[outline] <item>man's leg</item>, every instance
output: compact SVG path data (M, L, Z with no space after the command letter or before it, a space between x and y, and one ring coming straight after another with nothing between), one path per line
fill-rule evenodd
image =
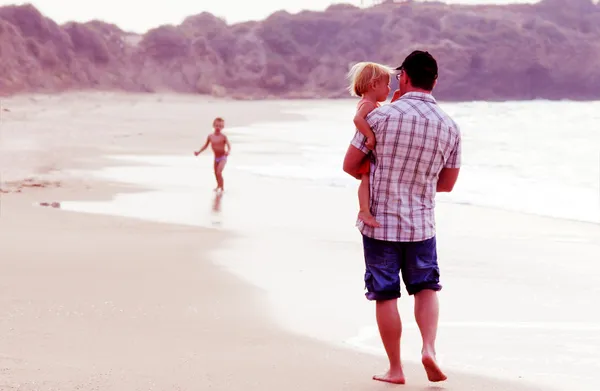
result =
M397 300L400 296L400 256L394 242L379 241L363 236L363 243L366 268L365 277L365 283L367 290L366 297L370 300L376 301L376 318L381 338L389 360L389 369L385 374L373 376L373 379L398 384L405 384L405 379L401 363L400 348L400 342L402 327L397 305Z
M384 375L375 375L373 379L392 383L401 384L405 384L405 379L401 362L400 347L402 328L401 320L397 306L397 299L381 300L376 302L376 318L382 342L386 351L388 357L390 368Z
M415 294L415 318L422 336L423 343L422 352L422 362L425 368L429 381L436 382L447 380L446 376L437 365L436 356L435 344L437 333L439 314L439 303L436 290L425 289Z
M439 282L439 269L437 261L436 237L420 242L403 243L404 255L402 270L402 275L406 285L408 293L415 296L415 318L423 340L422 355L422 361L429 380L433 382L445 381L447 378L437 364L436 359L435 342L437 333L439 314L439 304L437 293L442 288Z

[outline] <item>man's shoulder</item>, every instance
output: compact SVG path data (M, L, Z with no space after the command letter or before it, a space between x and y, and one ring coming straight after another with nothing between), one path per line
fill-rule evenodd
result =
M396 101L397 102L392 102L383 104L371 111L368 115L372 117L385 118L399 114L402 110L398 110L400 109L394 105L398 102Z
M416 113L435 123L440 123L451 132L459 132L459 127L455 120L434 100L430 101L423 101L419 104L406 104L406 111Z
M441 122L448 128L450 132L459 134L460 132L460 128L456 121L450 116L447 112L437 105L436 104L436 109Z
M375 107L369 114L378 113L378 114L382 114L386 113L389 109L390 104L389 103L385 103Z
M381 106L386 108L387 112L397 114L401 114L409 111L411 108L410 104L405 100L400 99L393 102L391 102Z
M460 129L457 123L445 110L440 107L436 101L426 101L406 99L400 99L397 101L390 104L390 116L398 116L401 123L407 120L412 122L416 116L419 119L428 121L429 125L435 127L441 124L442 127L448 132L457 136L460 136Z
M388 104L389 115L394 116L407 116L411 117L413 116L422 117L428 115L426 114L437 108L437 105L434 101L432 102L410 99L410 97L402 97L394 102Z
M372 126L373 126L377 123L379 123L386 120L386 119L389 115L390 111L389 110L389 104L384 104L380 106L375 108L368 113L366 117L367 122Z

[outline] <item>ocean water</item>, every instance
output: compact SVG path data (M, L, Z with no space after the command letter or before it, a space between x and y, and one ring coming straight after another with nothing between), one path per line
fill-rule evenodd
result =
M443 104L444 109L461 125L463 140L463 166L459 181L452 194L438 196L439 201L485 206L561 218L600 223L600 102L570 102L533 101L497 103L478 102ZM324 104L323 107L308 109L290 107L290 111L308 116L308 123L266 123L233 130L239 139L253 139L254 143L243 144L244 151L252 154L255 158L238 166L255 175L307 181L323 186L355 186L355 181L341 171L341 160L353 133L353 128L348 120L352 115L353 105Z
M600 370L600 317L595 299L600 291L600 236L600 102L532 102L442 104L461 126L463 137L463 169L454 193L438 197L438 223L443 285L442 310L439 338L439 358L444 368L545 385L552 389L594 390L593 375ZM62 209L224 229L238 234L213 254L212 261L266 292L265 310L290 331L383 356L373 314L373 305L364 299L362 276L364 272L360 238L354 226L357 210L356 181L341 172L342 160L354 131L351 125L354 104L345 100L314 102L283 102L284 110L305 116L303 121L260 123L226 130L234 147L225 171L226 191L222 196L213 194L212 157L208 154L194 158L189 150L177 156L112 156L119 164L93 172L72 173L140 185L149 190L117 195L109 202L63 202ZM403 298L399 303L404 319L403 355L406 360L418 361L420 348L418 330L411 316L413 302ZM476 226L463 225L462 215Z

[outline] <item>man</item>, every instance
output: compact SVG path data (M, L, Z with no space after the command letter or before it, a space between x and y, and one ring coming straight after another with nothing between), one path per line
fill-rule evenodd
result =
M459 129L455 122L439 108L432 94L438 75L437 62L428 52L416 51L409 55L397 70L399 86L391 103L375 110L366 118L376 137L376 146L371 159L370 202L371 212L381 227L358 226L362 235L366 268L365 276L366 298L376 302L376 318L382 341L391 366L386 374L373 376L375 380L399 384L405 383L400 354L401 322L396 301L400 296L400 272L408 293L415 296L415 317L423 340L422 361L429 380L433 382L444 381L447 377L437 364L435 346L439 313L437 292L441 289L437 259L434 209L436 192L451 192L458 177L461 160L461 138ZM365 146L365 137L357 131L344 159L344 171L356 178L361 163L369 151Z

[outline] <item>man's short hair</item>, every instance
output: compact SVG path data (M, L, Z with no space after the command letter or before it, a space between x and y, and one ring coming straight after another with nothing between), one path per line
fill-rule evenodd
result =
M400 66L395 70L405 72L409 78L413 87L419 88L428 91L432 91L438 76L438 68L436 60L429 52L417 50L407 56L401 66Z
M216 117L213 121L213 124L217 122L217 121L224 122L224 119L220 117Z

